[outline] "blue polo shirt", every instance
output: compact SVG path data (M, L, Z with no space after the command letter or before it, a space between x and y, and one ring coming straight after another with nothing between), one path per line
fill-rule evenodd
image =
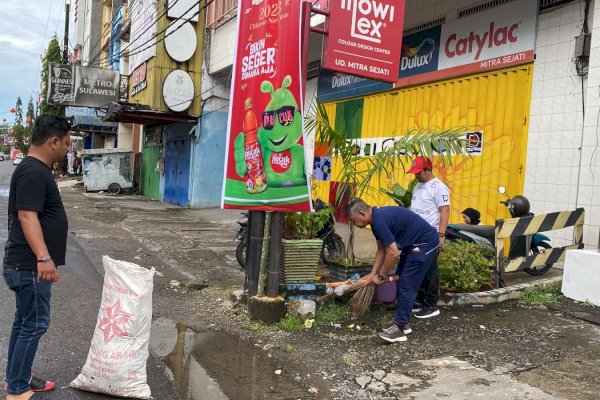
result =
M414 245L421 245L426 243L437 244L437 231L432 227L421 217L408 209L396 206L390 206L388 207L374 207L372 210L372 220L371 225L372 231L376 239L381 242L384 248L395 242L399 249L405 249Z

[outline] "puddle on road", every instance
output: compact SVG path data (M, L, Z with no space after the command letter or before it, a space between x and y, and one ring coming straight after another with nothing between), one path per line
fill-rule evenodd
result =
M313 399L306 389L287 374L276 375L275 371L283 368L275 363L265 352L251 343L243 341L237 337L223 332L213 331L197 332L184 325L162 317L153 320L150 342L150 350L164 362L166 363L182 400L208 400L303 399Z

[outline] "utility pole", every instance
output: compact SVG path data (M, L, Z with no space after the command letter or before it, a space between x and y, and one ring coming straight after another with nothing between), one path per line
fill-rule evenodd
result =
M67 64L68 62L68 56L69 34L69 22L70 4L66 2L65 7L65 30L64 34L63 51L63 64Z

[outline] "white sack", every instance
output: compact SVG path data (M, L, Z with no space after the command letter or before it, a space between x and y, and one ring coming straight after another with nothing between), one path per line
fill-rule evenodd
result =
M105 273L101 305L87 360L78 377L69 386L79 389L121 397L144 399L151 399L151 393L147 381L146 362L149 354L148 349L152 318L152 297L154 269L148 270L136 264L112 259L105 255L103 261Z

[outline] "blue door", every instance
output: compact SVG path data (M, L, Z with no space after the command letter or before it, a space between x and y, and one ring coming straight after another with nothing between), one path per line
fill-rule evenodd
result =
M164 201L181 206L188 206L190 168L191 146L191 139L177 139L179 140L170 141L166 143L165 164L165 174Z

